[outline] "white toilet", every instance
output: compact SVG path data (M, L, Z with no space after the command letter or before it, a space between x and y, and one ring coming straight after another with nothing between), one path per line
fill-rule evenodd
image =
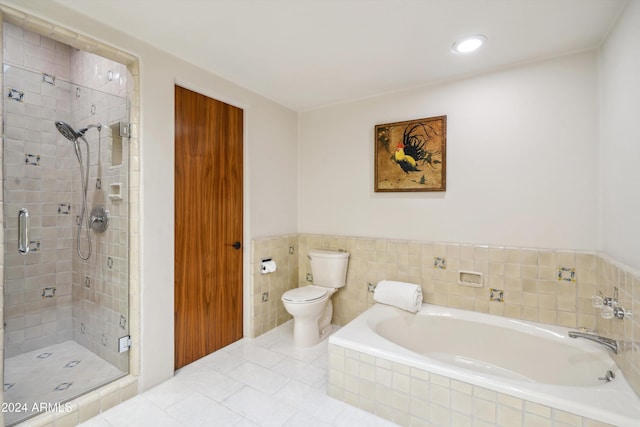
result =
M285 309L294 317L294 342L296 346L303 347L313 346L325 338L331 330L331 321L333 310L331 297L337 290L345 285L349 253L345 252L322 250L308 250L308 256L310 260L313 279L313 284L289 290L283 294L282 299Z

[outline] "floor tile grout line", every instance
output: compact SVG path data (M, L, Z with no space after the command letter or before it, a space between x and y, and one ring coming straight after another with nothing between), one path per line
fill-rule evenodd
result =
M291 325L285 325L257 338L245 338L199 360L177 372L174 377L159 386L166 385L154 395L145 395L155 389L150 390L137 396L129 407L126 402L98 415L94 423L88 422L87 427L117 426L110 421L126 416L128 411L135 411L135 407L152 411L146 416L151 420L166 416L177 426L189 426L201 421L195 413L192 418L176 419L176 411L168 412L182 402L192 405L203 397L224 409L225 413L239 418L233 425L269 425L273 422L281 427L297 425L307 417L309 422L336 427L343 425L345 420L351 420L353 426L364 425L395 426L395 424L328 396L326 392L328 381L328 344L326 340L317 346L307 349L297 349L293 343ZM261 375L282 379L282 383L272 389L265 385L265 390L254 387L261 384L260 379L252 385L252 378L235 378L229 374L244 364L252 364ZM252 347L258 347L269 353L262 353L267 357L277 355L280 359L269 367L257 363L249 352ZM241 400L261 397L273 404L273 408L265 408L261 403ZM209 386L207 378L201 378L202 374L210 375L214 378L219 378L220 383ZM184 387L194 387L191 395L181 396ZM306 376L305 368L309 369L319 376ZM272 409L278 407L282 410L277 416ZM162 408L158 402L167 402ZM151 423L142 423L146 426L153 427ZM140 402L152 403L143 406ZM286 373L287 365L291 371ZM340 328L335 327L332 333ZM250 406L257 404L258 408Z

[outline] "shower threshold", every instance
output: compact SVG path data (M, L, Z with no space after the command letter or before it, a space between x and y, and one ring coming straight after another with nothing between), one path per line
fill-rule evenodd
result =
M10 426L40 413L49 411L58 412L68 412L69 408L64 403L127 374L107 362L76 342L68 341L18 355L5 360L4 396L3 409L5 425Z

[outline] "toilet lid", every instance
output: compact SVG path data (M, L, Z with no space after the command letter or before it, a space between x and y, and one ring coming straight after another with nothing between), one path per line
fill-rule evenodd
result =
M284 293L282 297L283 300L288 302L297 303L312 302L320 299L326 296L328 291L327 289L320 287L310 285L289 290Z

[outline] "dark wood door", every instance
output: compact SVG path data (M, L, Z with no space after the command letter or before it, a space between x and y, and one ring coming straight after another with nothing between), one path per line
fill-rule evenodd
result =
M175 303L175 369L179 368L237 340L242 337L242 215L243 157L242 152L243 130L243 110L183 88L175 86Z

